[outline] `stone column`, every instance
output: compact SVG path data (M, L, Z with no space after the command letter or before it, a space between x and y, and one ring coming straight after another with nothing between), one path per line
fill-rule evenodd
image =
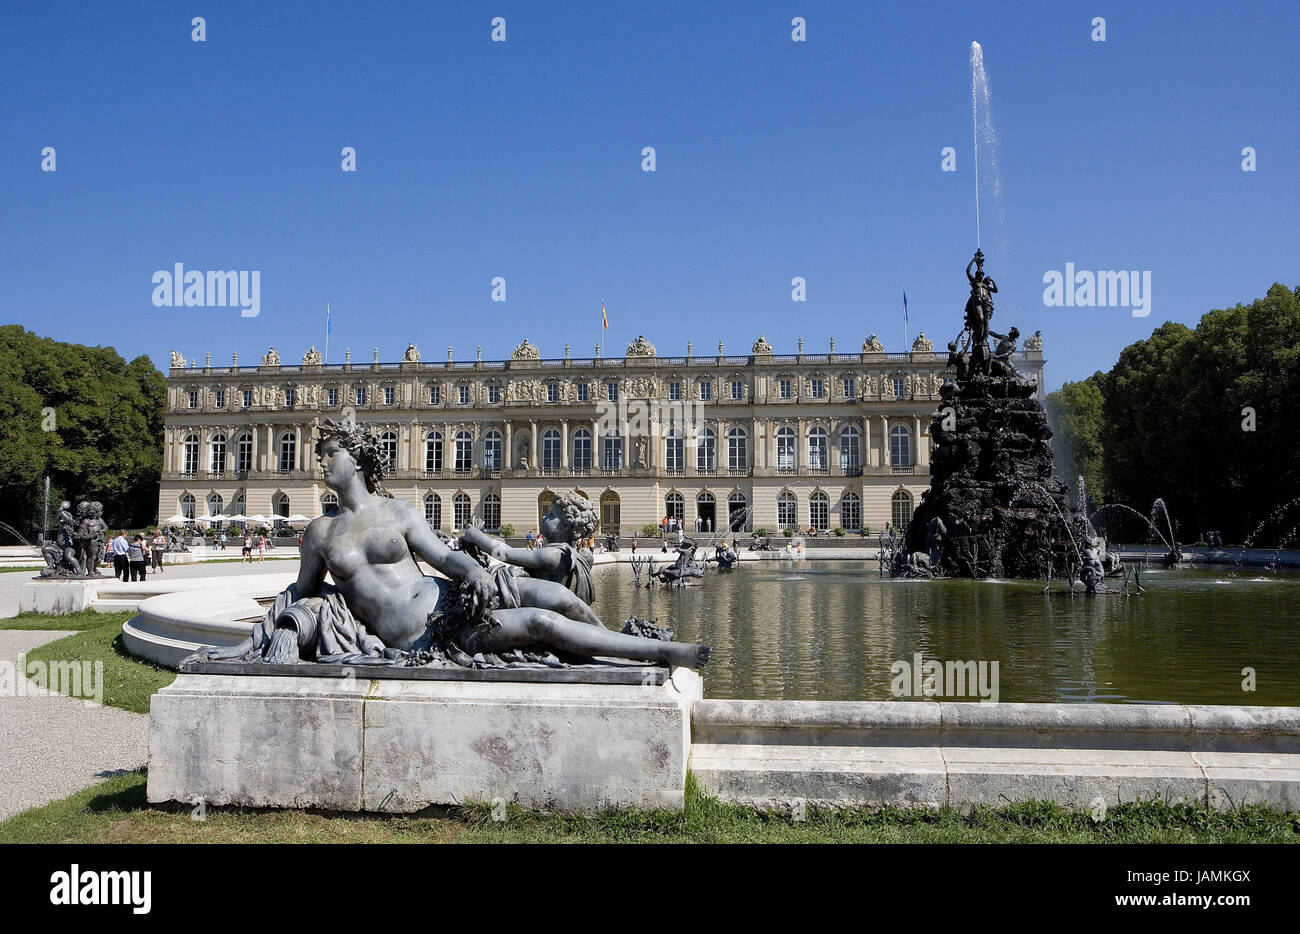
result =
M443 459L442 457L443 470L449 472L454 469L454 444L453 429L452 424L448 423L443 425L442 431L443 437L442 441L443 451Z
M296 424L293 426L295 442L295 447L294 470L304 470L303 465L305 461L302 439L301 425Z
M540 468L540 464L538 460L538 454L539 446L537 432L537 421L534 419L529 422L530 427L529 454L530 469L536 474Z
M514 467L512 422L508 419L504 421L503 434L503 452L502 465L504 470L508 470Z
M912 466L917 466L920 462L921 425L919 416L913 416L913 423Z
M882 425L881 446L881 467L893 466L890 458L889 421L888 416L881 414Z
M861 462L864 468L872 466L871 439L871 414L865 414L862 419L863 424L861 458Z
M567 469L570 465L569 456L569 444L568 423L568 419L562 419L560 427L561 433L561 441L560 464L561 468Z

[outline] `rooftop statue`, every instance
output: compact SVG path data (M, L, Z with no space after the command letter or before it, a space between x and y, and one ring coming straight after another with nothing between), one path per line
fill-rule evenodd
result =
M305 353L302 362L303 365L321 365L322 361L322 354L312 345L310 349Z
M922 331L912 343L911 351L914 353L930 353L934 350L932 342L925 335Z
M280 357L276 351L272 346L262 358L261 365L266 366L278 366L281 364Z
M540 360L540 353L538 348L526 338L511 352L511 360Z
M760 335L758 339L753 345L752 352L755 355L770 356L773 352L772 346L766 339L764 335Z
M863 342L862 349L862 353L884 353L884 346L874 332Z
M592 661L596 657L624 658L696 668L708 662L709 647L614 632L604 627L583 600L563 583L540 576L488 572L470 552L452 549L437 536L413 505L387 496L380 485L386 469L378 437L366 428L324 420L316 450L326 486L338 496L338 506L309 524L302 540L299 579L278 596L270 612L244 643L230 648L206 647L182 662L182 670L197 661L231 659L295 664L304 660L329 663L483 668L488 667L555 667ZM425 576L415 559L422 559L446 577ZM324 583L327 572L335 584Z
M173 349L171 352L170 361L170 367L174 369L179 368L184 369L186 363L182 354L177 350Z
M417 362L421 359L419 350L414 343L408 343L408 347L403 354L403 362Z
M625 356L628 357L654 357L657 355L656 348L641 335L637 339L628 345Z

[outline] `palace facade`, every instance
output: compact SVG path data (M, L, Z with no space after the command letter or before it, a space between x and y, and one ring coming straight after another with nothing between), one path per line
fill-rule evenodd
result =
M931 414L937 410L947 359L921 334L908 353L886 353L874 334L854 353L803 354L776 354L761 336L747 356L695 355L662 358L644 337L630 344L623 358L570 358L546 358L526 339L506 361L458 361L424 362L413 344L398 363L351 363L325 365L313 347L298 365L283 365L273 348L257 366L197 366L172 351L158 516L251 515L316 517L334 504L314 457L315 430L321 419L353 419L380 434L392 469L384 484L390 493L417 506L432 525L452 533L478 518L491 531L510 524L518 536L535 527L556 493L578 490L599 505L602 529L626 535L664 517L681 518L689 530L807 528L879 531L887 522L902 526L928 484ZM1042 383L1041 337L1034 336L1014 358L1019 370Z

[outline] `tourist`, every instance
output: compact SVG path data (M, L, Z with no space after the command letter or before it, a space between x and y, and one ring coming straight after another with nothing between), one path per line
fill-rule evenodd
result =
M127 581L129 574L129 565L128 558L129 544L123 531L119 531L112 541L111 546L113 556L114 570L115 577L123 581Z
M130 582L144 581L146 574L146 548L144 536L137 533L128 546L127 557L129 566Z
M167 543L167 539L160 529L155 531L155 533L151 541L151 549L152 569L158 572L162 572L162 557L166 549Z
M526 535L526 548L530 550L534 547L534 532L530 529Z
M637 550L638 540L638 536L635 532L631 546L631 551L634 556Z
M258 556L259 562L264 562L267 545L267 540L265 534L259 534L257 544Z
M251 564L252 558L253 542L251 534L246 532L244 538L242 549L241 562L247 561Z
M677 543L680 547L683 542L684 536L683 531L679 522L676 529Z
M220 546L223 553L227 548L227 533L224 531L222 531L220 537Z

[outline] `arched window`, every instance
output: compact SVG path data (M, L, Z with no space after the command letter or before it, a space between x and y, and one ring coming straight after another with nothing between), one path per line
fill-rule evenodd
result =
M840 499L840 523L846 530L855 531L860 531L862 527L861 502L857 494L852 491L846 491Z
M895 468L912 466L910 430L904 426L896 426L890 429L890 450L891 466Z
M592 466L592 451L591 432L586 429L579 429L574 433L572 443L573 447L572 456L572 466L574 470L589 471Z
M794 429L784 426L777 431L777 466L779 470L792 471L796 469L796 441Z
M220 433L213 436L210 441L210 474L215 477L220 477L225 473L227 446L225 435Z
M814 427L809 432L808 442L809 446L808 465L810 470L824 471L829 468L828 439L826 429L819 427Z
M859 471L861 464L860 435L858 429L854 426L846 426L842 431L840 437L840 468L847 473Z
M561 457L561 436L558 430L552 428L544 431L542 436L541 469L546 472L553 472L559 470Z
M224 502L223 497L219 494L214 492L209 495L207 499L207 515L210 517L221 515L223 510Z
M712 531L716 518L716 501L712 493L705 491L699 494L696 500L697 514L701 531Z
M550 513L554 500L554 492L545 489L538 497L538 524Z
M239 436L236 442L236 458L235 469L238 475L244 476L252 469L253 441L252 435L246 433Z
M911 494L901 490L893 494L891 502L892 523L896 530L903 531L911 519L913 510Z
M501 499L496 493L487 493L482 502L482 518L485 531L496 532L501 524Z
M668 494L665 501L665 514L670 519L684 520L684 500L681 494L677 492L673 492Z
M829 528L829 499L826 493L817 491L810 495L810 525L820 530L825 530Z
M437 494L429 493L424 496L424 514L426 521L432 528L436 529L441 527L441 499Z
M706 428L700 431L697 438L697 470L706 473L713 473L716 469L717 462L716 455L716 440L714 432L710 429Z
M180 498L179 504L180 508L179 510L181 515L188 519L195 519L195 508L196 502L193 494L185 493Z
M455 444L453 468L456 473L469 473L472 469L472 434L468 431L459 431L455 436ZM458 529L464 527L461 525L455 525Z
M743 428L733 427L728 432L728 461L729 469L740 470L747 468L748 464L747 441L747 435Z
M386 431L380 436L379 443L381 453L386 463L386 471L389 475L396 470L398 465L397 452L398 442L396 432Z
M233 517L237 516L241 517L246 515L246 500L244 492L239 492L232 502L231 511L230 515ZM243 519L236 519L236 523L242 523Z
M728 530L734 532L742 531L748 528L749 509L746 496L742 491L732 491L728 498Z
M278 517L287 518L290 513L290 502L288 494L282 492L275 495L273 499L273 514Z
M441 472L443 468L443 437L440 431L432 430L426 433L424 441L425 470L426 474L436 474Z
M199 440L197 435L191 434L185 437L182 444L182 472L187 475L192 475L198 472L199 454Z
M606 491L600 498L601 530L607 534L618 534L621 518L620 497L612 491Z
M472 520L472 509L470 497L462 492L455 495L453 502L453 530L458 531L462 530L470 525Z
M777 497L777 524L779 529L794 528L797 524L797 501L795 496L792 492L784 491Z
M279 451L278 472L287 473L295 469L296 459L296 439L294 433L286 432L280 436L278 449Z
M665 469L672 471L684 471L684 439L681 431L673 427L668 431L665 441Z
M483 450L483 465L485 470L492 471L498 471L502 469L502 437L500 432L494 429L489 431L484 435Z
M602 438L602 469L606 471L616 471L622 469L623 452L622 439L616 429L609 429Z
M322 495L320 504L322 515L338 507L338 498L336 494L331 491Z

